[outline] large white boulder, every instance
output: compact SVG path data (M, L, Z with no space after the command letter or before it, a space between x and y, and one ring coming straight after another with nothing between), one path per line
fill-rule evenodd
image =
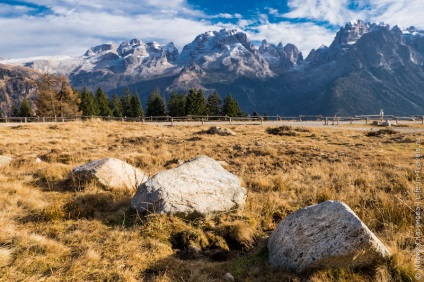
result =
M96 181L106 189L111 190L118 190L122 189L135 191L139 185L147 180L148 176L138 169L121 160L113 158L105 158L99 160L93 161L84 165L74 168L72 172L74 177L81 182Z
M227 211L240 208L244 208L247 195L246 189L240 186L240 180L234 175L227 171L216 161L206 156L199 156L184 163L176 168L160 172L144 183L139 187L131 202L131 206L136 209L141 213L147 212L151 212L173 214L184 216L189 216L206 215L212 213Z
M319 204L303 208L291 214L281 221L274 232L270 236L268 244L269 256L269 261L271 265L300 273L311 270L322 268L354 267L365 266L388 257L390 253L382 243L355 214L346 204L336 201L327 201Z

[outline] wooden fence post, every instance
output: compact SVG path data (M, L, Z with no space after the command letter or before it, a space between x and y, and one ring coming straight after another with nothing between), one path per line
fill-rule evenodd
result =
M264 118L262 117L260 118L261 122L261 126L263 123Z
M229 124L232 124L232 120L230 116L229 120Z
M328 117L326 117L325 120L325 124L323 125L328 125Z
M340 118L338 116L337 118L337 125L339 125L339 122Z
M204 118L202 118L201 121L202 125L204 125Z
M172 118L171 116L171 126L173 126L174 120L173 116Z
M24 118L25 123L27 123L27 117Z

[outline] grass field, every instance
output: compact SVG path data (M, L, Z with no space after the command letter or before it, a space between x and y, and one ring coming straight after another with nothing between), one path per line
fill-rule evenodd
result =
M415 158L416 140L424 137L424 133L401 133L366 136L366 132L339 130L335 127L310 129L291 129L289 134L273 135L266 132L268 126L254 125L224 126L236 132L237 136L218 136L198 133L209 126L157 126L135 123L101 122L92 121L57 124L23 125L11 127L0 127L0 155L14 156L10 165L0 167L0 281L222 281L224 273L229 272L239 281L414 281L414 212ZM124 160L152 176L157 172L177 166L180 160L186 160L199 155L206 155L222 162L224 168L238 176L248 191L248 201L245 211L220 214L192 221L164 215L138 215L128 207L134 192L116 192L103 190L94 183L83 187L73 182L70 175L72 168L98 158L113 157ZM286 215L302 207L330 199L342 201L349 205L392 252L393 257L382 265L376 265L361 269L344 269L322 270L300 276L286 271L272 269L267 263L266 237ZM194 245L203 251L193 258L183 250L189 245Z

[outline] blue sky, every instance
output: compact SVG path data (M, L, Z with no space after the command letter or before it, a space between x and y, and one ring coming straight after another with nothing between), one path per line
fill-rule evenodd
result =
M424 0L267 0L263 1L239 0L120 0L93 0L89 1L67 0L23 0L21 1L0 1L0 35L2 39L0 46L0 58L17 58L48 55L82 55L89 47L108 42L119 42L137 37L144 41L154 40L164 44L172 40L181 52L184 45L192 41L197 35L210 30L218 30L222 28L234 28L247 33L250 40L257 42L266 39L272 43L294 43L306 56L312 48L317 48L322 44L329 45L340 27L349 21L360 19L367 21L385 22L391 25L399 25L403 27L415 26L424 29L424 22L421 18L424 11Z

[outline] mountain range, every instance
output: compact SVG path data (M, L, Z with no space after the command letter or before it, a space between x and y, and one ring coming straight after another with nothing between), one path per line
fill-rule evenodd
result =
M145 43L139 39L133 39L118 46L114 44L104 44L89 48L84 55L78 57L60 56L0 60L0 101L4 105L14 99L20 99L31 92L31 87L23 82L22 87L10 86L10 77L1 75L5 69L21 72L24 80L34 75L29 69L42 73L57 73L66 75L73 86L80 89L85 85L95 90L99 85L110 94L120 94L126 86L138 92L143 103L154 88L159 88L166 97L173 91L186 91L191 88L202 88L207 95L216 90L223 96L232 93L244 111L284 115L314 114L335 115L372 114L384 109L387 114L404 115L422 115L424 105L424 32L413 27L404 29L397 26L391 27L383 23L368 23L358 20L341 27L330 46L323 46L312 50L305 58L294 44L273 44L263 40L261 46L255 46L243 32L227 29L207 32L199 35L179 52L173 43L161 44L154 42Z

